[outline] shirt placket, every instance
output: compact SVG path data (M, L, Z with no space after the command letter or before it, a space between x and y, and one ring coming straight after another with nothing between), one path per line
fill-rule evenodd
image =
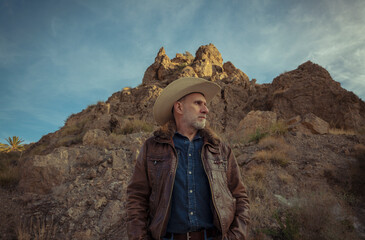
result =
M196 214L197 206L195 194L195 189L194 162L194 144L193 142L189 142L188 151L188 162L187 176L188 182L187 180L188 186L188 201L189 217L191 229L191 231L195 231L197 230L198 222L197 216Z

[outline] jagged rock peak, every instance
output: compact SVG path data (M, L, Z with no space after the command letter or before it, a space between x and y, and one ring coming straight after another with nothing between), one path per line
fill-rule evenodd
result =
M196 53L195 59L188 51L183 54L177 53L175 58L171 60L167 56L163 47L159 51L155 59L155 61L145 72L143 80L143 84L146 85L152 84L160 87L164 87L173 81L181 77L198 77L217 82L232 83L247 86L249 85L249 80L248 76L238 69L230 62L223 64L223 59L219 51L214 45L210 43L211 44L200 46Z
M205 61L206 60L212 62L212 64L216 64L217 65L222 66L223 62L223 60L221 55L217 48L211 43L209 45L201 46L197 51L195 60L201 60Z

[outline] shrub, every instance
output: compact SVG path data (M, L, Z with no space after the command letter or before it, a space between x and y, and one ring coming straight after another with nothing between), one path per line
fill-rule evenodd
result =
M288 130L288 128L285 122L281 121L276 121L270 125L270 127L264 129L260 127L258 128L256 128L254 133L248 136L248 142L258 142L262 139L268 136L280 136L285 134Z
M292 240L301 239L300 236L300 232L299 223L293 211L280 209L281 210L277 210L274 214L273 217L278 225L278 227L266 229L264 231L266 234L271 236L275 239L286 240Z
M74 124L70 125L66 125L62 128L61 133L62 136L72 135L76 135L82 133L84 127L87 121L88 120L85 120L77 122Z
M278 121L277 121L271 125L269 131L270 131L270 135L273 136L273 135L276 136L283 135L288 132L288 127L286 123L284 121L280 120Z
M128 120L120 130L120 134L122 134L124 135L139 132L152 132L154 128L155 127L151 124L141 120ZM119 133L118 131L117 133Z
M256 142L256 143L260 141L263 138L269 134L270 133L266 132L260 128L257 128L254 134L251 134L249 137L249 142Z

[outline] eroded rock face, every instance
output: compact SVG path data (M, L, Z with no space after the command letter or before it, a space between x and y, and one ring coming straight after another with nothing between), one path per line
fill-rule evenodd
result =
M125 226L126 212L125 208L126 194L125 190L133 170L134 164L142 144L150 134L146 133L139 133L116 136L111 136L100 130L90 130L85 135L83 145L65 148L65 147L55 149L52 153L45 155L37 155L24 162L22 179L19 186L24 192L23 199L26 199L27 205L33 215L45 215L54 217L57 222L57 236L61 239L126 239Z
M56 148L51 154L45 155L36 155L29 158L22 167L22 177L19 183L19 188L26 192L30 192L43 194L50 193L54 187L60 185L67 179L70 174L70 170L75 163L77 156L79 156L80 152L78 149L68 148Z
M286 118L312 113L326 121L333 127L355 129L365 125L365 106L364 102L351 92L349 92L342 88L339 83L334 81L326 70L318 65L309 61L299 66L296 70L282 74L274 79L268 95L271 110L276 112Z

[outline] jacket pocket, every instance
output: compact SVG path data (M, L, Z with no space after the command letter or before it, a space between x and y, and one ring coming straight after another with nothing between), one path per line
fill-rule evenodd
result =
M212 171L222 171L226 172L227 168L227 160L221 153L220 149L209 145L208 144L207 149L206 156Z
M162 175L165 171L168 171L169 167L169 161L167 156L150 156L152 157L147 157L147 162L148 174L149 178L152 188L155 188L159 186Z

